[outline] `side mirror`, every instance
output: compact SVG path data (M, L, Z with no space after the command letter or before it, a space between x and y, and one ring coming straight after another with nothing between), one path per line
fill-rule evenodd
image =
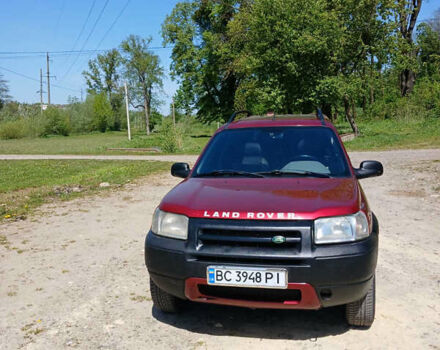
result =
M188 163L182 163L178 162L180 163L174 163L171 168L171 175L176 177L187 178L190 172L190 168Z
M383 173L383 167L381 163L377 161L368 160L366 161L361 162L360 167L361 168L354 169L355 175L357 179L361 179L370 177L381 176Z

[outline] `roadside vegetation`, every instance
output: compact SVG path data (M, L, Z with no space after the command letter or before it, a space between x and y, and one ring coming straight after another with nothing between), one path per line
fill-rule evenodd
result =
M353 140L345 142L345 146L348 151L388 150L397 149L440 148L440 118L432 118L430 119L417 119L408 121L382 120L359 121L359 127L363 133ZM337 125L339 132L346 132L350 131L350 127L341 121Z
M111 161L77 160L0 160L0 221L22 219L30 212L41 204L59 200L66 200L119 187L144 176L168 170L170 166L168 162L144 161Z
M196 122L192 124L182 124L178 123L176 127L177 131L153 132L148 136L141 132L136 132L131 141L127 140L126 131L73 135L68 137L54 136L43 138L25 138L17 140L0 140L0 154L41 154L112 155L145 154L154 155L158 152L144 150L160 148L162 154L199 154L217 128L217 124L206 125ZM401 120L390 119L376 120L360 119L358 125L362 133L352 141L345 142L346 148L351 151L385 150L409 148L440 148L440 118L422 118L420 119ZM335 123L339 133L344 134L352 132L350 126L340 117Z
M161 154L177 153L182 154L198 154L207 142L217 128L217 123L205 124L199 122L192 117L191 118L179 120L175 128L169 123L164 123L164 127L158 128L148 136L142 130L133 130L132 135L132 140L128 141L126 131L114 131L103 133L98 132L83 134L74 134L67 137L52 135L46 137L13 139L14 140L0 140L0 154L116 154L156 154L155 150L160 148ZM139 149L139 151L125 150L109 150L113 148ZM152 148L153 152L143 151L147 148Z
M418 18L424 0L381 0L367 1L345 0L337 2L324 0L259 0L203 1L179 1L161 26L164 45L172 46L170 76L180 84L168 113L159 113L162 105L164 68L155 54L150 50L151 38L130 35L117 47L92 57L83 75L88 88L85 102L72 97L66 105L54 105L41 112L40 106L14 102L9 94L8 82L0 75L0 153L102 154L107 153L127 153L123 151L108 151L107 148L152 148L163 153L198 153L219 124L223 124L234 111L246 109L260 115L272 109L277 113L311 113L318 105L343 133L354 133L358 138L347 143L348 148L357 150L423 147L439 147L438 129L440 114L440 9L422 22ZM127 128L124 101L124 81L128 84L131 128L134 136L132 141L124 140L123 133Z

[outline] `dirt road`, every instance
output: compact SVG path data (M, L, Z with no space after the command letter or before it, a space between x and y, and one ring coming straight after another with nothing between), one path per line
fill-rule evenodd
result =
M148 178L102 197L94 197L44 206L38 213L24 221L3 223L0 227L0 349L26 348L31 349L75 348L88 349L222 349L226 348L279 349L307 348L320 349L440 349L440 310L440 150L351 153L355 166L363 159L377 159L385 164L385 176L361 181L381 224L380 250L377 274L377 310L375 324L368 330L349 329L344 322L343 309L335 308L318 311L290 311L252 310L200 305L194 305L181 315L165 315L152 308L143 256L144 237L150 222L152 212L162 197L178 180L167 175Z

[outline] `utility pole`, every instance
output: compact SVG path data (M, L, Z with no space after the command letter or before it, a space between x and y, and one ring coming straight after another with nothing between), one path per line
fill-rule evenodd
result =
M174 97L172 100L172 114L173 122L173 126L175 126L175 108Z
M48 104L49 106L51 102L50 99L50 79L49 62L49 56L48 51L46 56L47 62L47 90L48 100Z
M44 105L43 96L44 91L43 88L43 73L41 67L40 70L40 87L38 91L37 91L40 95L40 109L41 115L43 112L43 103Z
M41 67L40 70L40 91L39 89L40 95L40 106L42 110L43 106L42 108L43 102L43 75Z
M81 102L83 102L83 88L81 88Z
M127 83L125 82L124 81L125 99L126 108L127 124L128 136L128 140L131 140L130 120L129 115L129 105L128 98Z

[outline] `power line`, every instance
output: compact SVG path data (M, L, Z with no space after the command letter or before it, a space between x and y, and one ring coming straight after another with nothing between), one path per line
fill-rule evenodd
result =
M98 52L108 51L112 49L106 48L108 49L100 49L78 50L71 50L49 51L0 51L0 55L8 55L23 54L36 55L40 54L45 56L47 52L52 55L57 54L83 53ZM150 50L169 49L173 48L173 46L158 46L154 47L149 47Z
M66 2L66 0L63 0L61 8L56 22L55 31L54 30L55 36L54 41L56 41L58 33L59 24L62 16L63 16Z
M47 55L43 54L38 54L34 55L13 55L9 56L5 55L0 55L0 60L3 59L35 59L40 57L44 57ZM48 53L52 56L50 57L58 57L71 56L71 53L67 53L53 54L49 51ZM90 54L90 51L85 51L78 54L82 55L85 55ZM95 52L97 51L92 51Z
M88 42L88 41L93 33L98 23L101 18L104 11L108 4L109 0L106 0L106 1L99 14L93 25L93 26L87 37L80 50L81 53L82 51ZM72 64L71 64L66 72L61 79L61 81L68 75L73 67L76 63L79 57L79 55L77 55L74 60Z
M9 69L4 67L1 67L0 65L0 69L22 77L33 81L39 82L39 80L26 75ZM70 88L56 84L52 84L50 85L58 88L67 90L75 92L79 92L81 90L78 90Z
M112 29L124 12L125 10L128 6L131 0L127 0L124 6L119 13L111 25L102 38L98 44L96 48L96 50L99 49L100 46Z
M98 51L98 50L100 46L107 36L111 31L128 6L131 0L127 0L125 4L112 23L109 28L99 42L95 50ZM93 55L92 54L91 52L86 60L87 61L91 59L89 58Z
M96 0L94 0L89 10L86 18L83 24L78 36L77 37L71 50L69 51L73 52L79 40L82 35L87 24L94 7L96 3Z

